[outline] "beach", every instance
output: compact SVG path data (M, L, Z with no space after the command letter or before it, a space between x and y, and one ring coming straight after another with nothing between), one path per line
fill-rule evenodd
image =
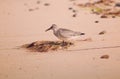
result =
M0 3L0 79L119 79L120 77L119 73L120 73L120 38L120 26L119 28L120 22L120 17L114 18L100 18L99 15L92 14L88 11L85 9L81 9L78 7L73 5L74 2L69 0L10 0L12 1L6 0L1 0ZM85 36L80 37L80 40L79 40L72 46L65 50L61 50L44 52L29 52L31 51L25 49L21 49L20 46L26 44L31 43L37 41L53 41L60 40L54 36L52 31L46 32L44 31L48 28L53 24L55 24L59 26L57 27L70 29L76 31L84 32ZM75 13L68 9L71 7L77 11L76 13ZM87 38L91 40L81 41L80 42L81 38L82 40ZM100 35L99 33L103 31L105 31L105 33ZM106 55L109 57L100 57L104 55Z

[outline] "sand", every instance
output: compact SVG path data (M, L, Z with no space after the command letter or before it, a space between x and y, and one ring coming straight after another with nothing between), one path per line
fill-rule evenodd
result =
M120 74L120 34L119 36L120 30L120 17L116 18L104 18L106 19L101 18L97 15L92 14L87 11L83 9L78 10L80 9L77 7L73 6L73 1L65 0L1 0L0 3L0 79L119 79L120 77L119 72ZM48 28L53 24L57 24L59 27L63 28L67 28L72 30L77 31L85 32L87 34L79 39L83 39L88 38L92 39L89 41L77 41L74 46L72 46L68 49L66 50L50 51L46 53L35 52L31 52L27 50L22 49L18 49L21 45L30 43L36 41L44 41L42 40L54 41L59 40L53 35L52 31L46 32L44 31ZM73 7L79 11L76 16L77 17L72 17L73 13L70 9L69 11L69 7ZM108 58L102 58L100 57L104 55L108 55L110 57ZM106 31L106 33L101 35L98 34L103 31ZM95 21L100 21L96 24Z

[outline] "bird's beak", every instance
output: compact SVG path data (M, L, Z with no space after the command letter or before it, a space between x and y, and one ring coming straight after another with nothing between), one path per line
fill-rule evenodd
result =
M47 29L44 31L46 32L52 29L52 27L51 27Z

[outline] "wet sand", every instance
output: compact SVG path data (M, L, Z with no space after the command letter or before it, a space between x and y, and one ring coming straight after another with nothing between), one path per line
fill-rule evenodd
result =
M72 7L78 10L79 8L72 5L71 1L67 0L58 0L60 1L50 0L37 0L18 0L20 1L12 0L11 1L7 0L3 1L4 0L0 1L0 35L0 79L119 79L120 77L119 72L120 74L120 47L119 49L120 43L120 36L119 38L120 29L119 24L120 26L120 17L116 18L107 18L103 19L99 17L98 16L98 15L91 14L85 10L79 10L76 17L72 17L73 13L73 12L69 10L69 7ZM52 25L52 24L56 24L60 27L63 28L67 28L72 30L77 31L85 32L87 34L85 36L80 38L81 39L90 38L93 40L89 41L77 41L74 46L70 47L68 50L52 51L46 53L34 52L29 52L28 50L18 49L17 48L22 45L25 44L40 40L45 40L54 41L59 40L53 35L52 31L46 32L45 31L46 29ZM108 55L110 57L107 59L103 58L103 59L100 57L104 55ZM98 34L105 29L106 33L102 35ZM100 21L96 24L95 21Z

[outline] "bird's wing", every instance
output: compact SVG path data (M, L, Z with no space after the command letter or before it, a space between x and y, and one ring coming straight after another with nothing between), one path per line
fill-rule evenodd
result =
M75 32L71 30L67 29L60 28L59 30L59 34L64 37L66 37L77 36L81 34L81 32Z

